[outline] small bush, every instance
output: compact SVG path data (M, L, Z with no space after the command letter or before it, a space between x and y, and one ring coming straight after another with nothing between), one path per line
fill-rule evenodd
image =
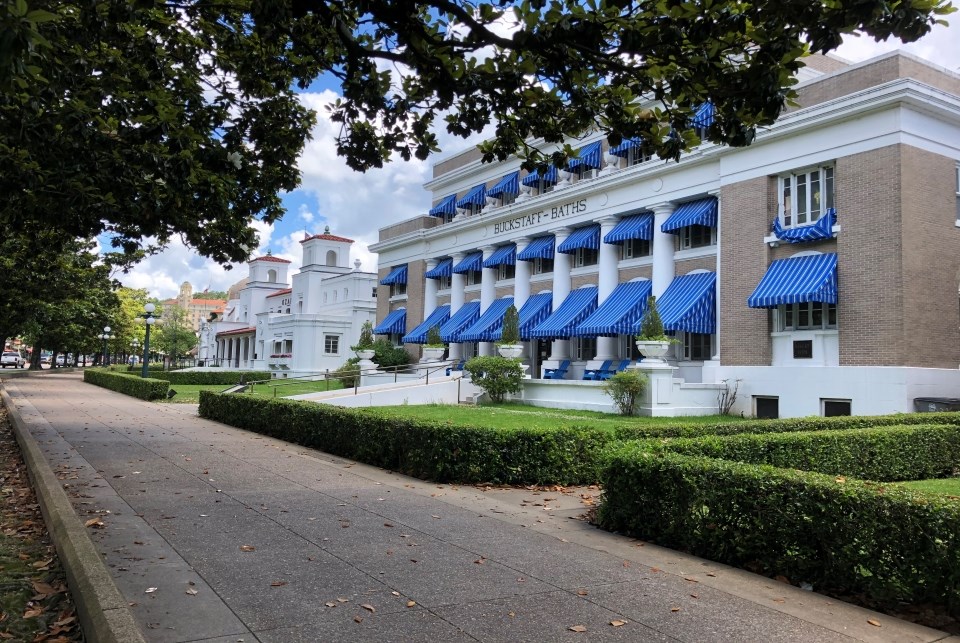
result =
M519 344L521 340L519 329L519 317L517 309L514 305L510 305L506 310L504 314L501 340L497 343L511 345Z
M270 380L272 376L269 371L153 371L148 373L149 377L168 381L172 385L231 385L254 381Z
M465 363L464 368L470 374L472 382L483 390L494 403L501 403L507 393L518 393L522 388L523 370L520 359L495 356L483 356L470 359Z
M635 413L637 404L647 385L647 378L637 370L627 370L616 373L603 383L603 391L611 397L620 414L629 416Z
M169 383L164 380L140 377L119 372L114 372L99 368L95 369L85 369L84 374L84 381L108 389L145 400L161 399L165 397L169 388Z
M397 367L407 365L410 361L410 357L404 348L393 345L389 340L381 338L375 341L373 345L373 349L375 353L373 360L377 365L384 368Z
M330 374L340 381L344 388L352 388L356 386L358 382L360 372L359 363L359 358L349 358L344 364Z

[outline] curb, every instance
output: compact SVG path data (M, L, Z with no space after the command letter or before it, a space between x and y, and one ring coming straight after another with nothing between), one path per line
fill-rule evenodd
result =
M124 599L117 588L61 485L6 390L0 388L0 397L9 414L16 439L19 444L51 538L58 553L86 640L107 643L147 643Z

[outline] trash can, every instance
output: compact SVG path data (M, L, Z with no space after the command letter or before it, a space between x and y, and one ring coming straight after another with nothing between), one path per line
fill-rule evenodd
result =
M939 412L960 411L960 399L952 398L922 397L924 398L914 398L915 411L920 412Z

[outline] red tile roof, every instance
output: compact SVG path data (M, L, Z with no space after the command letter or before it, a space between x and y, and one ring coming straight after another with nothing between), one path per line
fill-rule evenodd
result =
M256 327L247 327L243 328L230 330L220 332L215 336L219 337L227 335L232 335L251 334L256 332Z
M347 238L325 233L306 237L300 242L301 244L313 239L318 239L341 242L354 243L354 240Z
M256 261L264 261L284 263L291 263L291 261L269 255L264 256L255 258L250 260L251 262Z
M286 288L288 289L283 289L275 291L267 295L266 298L270 298L292 293L292 288Z

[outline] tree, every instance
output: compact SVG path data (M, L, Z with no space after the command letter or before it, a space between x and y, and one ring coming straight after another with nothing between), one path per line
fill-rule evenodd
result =
M470 374L472 382L483 390L490 398L493 403L502 403L507 393L517 393L521 391L524 370L519 359L494 356L480 356L469 359L463 367Z
M156 334L151 340L151 346L166 353L175 361L179 355L186 353L196 344L197 338L192 328L187 321L187 312L175 305L170 305L158 310L161 323L154 326Z
M641 137L660 157L672 159L699 140L690 123L694 109L706 100L714 105L715 119L704 135L711 141L732 145L749 145L758 127L773 123L792 95L793 77L808 52L828 52L857 29L877 39L917 40L954 8L945 0L799 2L563 0L397 2L393 0L233 0L218 3L111 0L20 0L0 4L0 188L4 194L0 222L8 229L34 220L79 238L109 233L118 248L133 253L147 236L162 244L177 234L198 251L218 261L245 260L255 238L253 220L275 221L283 213L279 192L296 188L300 177L295 162L315 119L294 93L326 74L341 83L343 97L330 107L333 120L342 124L337 149L352 169L366 170L398 157L424 159L438 148L434 129L441 120L449 133L465 137L495 123L495 137L480 146L485 161L521 154L530 168L546 159L530 142L559 143L600 128L614 144L624 137ZM551 159L556 162L574 151L567 144Z

